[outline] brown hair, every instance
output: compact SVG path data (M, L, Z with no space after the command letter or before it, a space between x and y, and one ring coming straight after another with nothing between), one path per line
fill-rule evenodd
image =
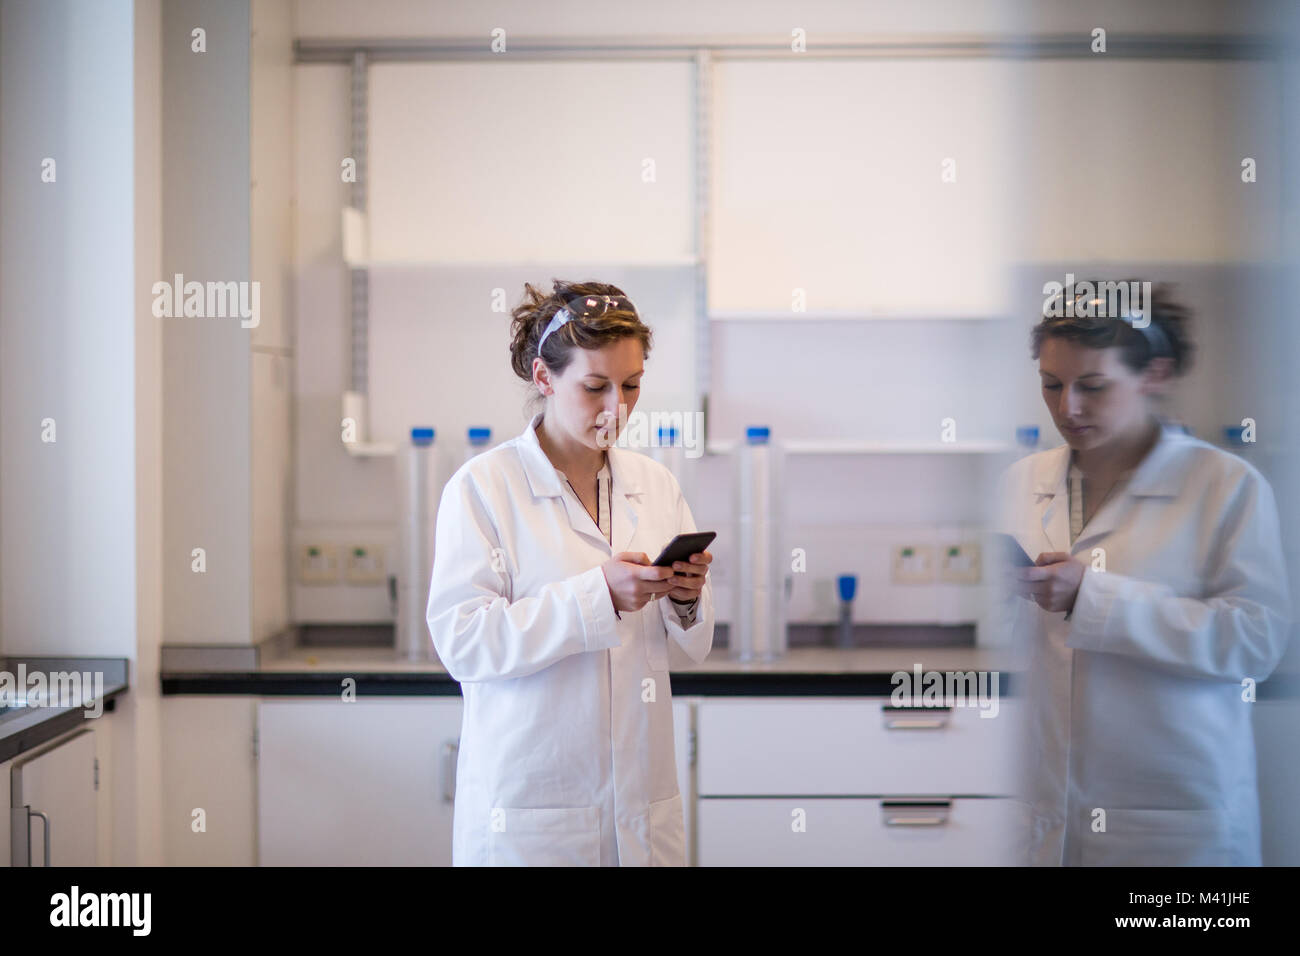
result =
M1143 304L1150 315L1150 324L1162 333L1167 349L1157 351L1148 335L1124 322L1113 318L1094 316L1055 317L1044 314L1043 319L1031 330L1031 353L1034 360L1039 357L1043 342L1048 338L1063 338L1096 349L1121 348L1120 358L1127 367L1139 373L1157 356L1171 357L1174 375L1181 375L1190 367L1194 349L1189 330L1191 311L1173 299L1171 286L1161 283L1152 286L1149 302ZM1092 280L1092 289L1102 288L1108 280ZM1064 291L1068 299L1074 293L1072 289ZM1137 280L1123 280L1125 284Z
M553 278L553 292L547 296L529 283L525 283L525 300L512 313L510 353L512 369L525 382L532 382L533 359L538 356L538 343L551 319L571 299L587 295L626 296L622 290L610 284L595 282L571 283ZM561 375L571 362L574 348L598 349L623 338L637 337L648 356L652 345L652 333L635 312L621 309L612 309L599 316L574 319L559 327L546 338L541 358L554 373Z

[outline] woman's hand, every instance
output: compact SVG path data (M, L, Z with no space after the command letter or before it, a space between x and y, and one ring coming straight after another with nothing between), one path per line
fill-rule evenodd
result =
M1067 553L1061 552L1046 552L1038 556L1033 567L1016 569L1014 575L1015 590L1020 596L1034 601L1045 610L1052 612L1067 612L1072 610L1086 567Z
M649 601L673 590L673 569L653 566L645 553L623 552L615 555L601 566L616 611L638 611Z
M688 562L675 562L672 569L675 575L671 580L675 586L668 592L670 597L684 603L688 603L698 598L704 585L709 565L713 559L709 551L692 554Z

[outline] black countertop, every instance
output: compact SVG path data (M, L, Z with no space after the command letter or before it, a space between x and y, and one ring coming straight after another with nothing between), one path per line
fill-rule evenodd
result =
M48 657L0 657L0 669L5 675L5 683L0 688L7 697L0 704L0 764L31 750L104 713L113 712L116 698L128 689L128 658ZM28 690L34 689L33 676L42 674L48 690L46 700L29 700L22 706L11 704L6 695L14 693L26 699ZM61 687L74 692L71 696L56 690L56 675L84 675L75 682L61 682ZM95 687L102 679L102 687Z

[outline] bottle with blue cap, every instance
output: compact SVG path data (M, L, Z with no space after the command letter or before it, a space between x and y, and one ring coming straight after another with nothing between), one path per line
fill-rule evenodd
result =
M744 442L737 446L734 464L735 493L733 497L736 532L733 595L735 603L729 630L729 642L734 656L741 660L776 660L784 656L787 646L785 609L790 583L789 562L783 546L783 454L767 426L751 426L746 429Z
M684 459L684 450L681 444L678 429L671 426L660 426L657 430L654 441L649 450L650 456L673 472L680 482L682 478L682 463Z
M647 450L650 457L664 466L675 476L684 498L693 509L695 501L694 492L696 473L696 460L687 456L683 432L674 426L659 426Z
M396 649L399 657L408 660L427 660L430 656L432 647L425 621L427 589L432 570L429 536L428 480L430 451L435 441L435 429L425 425L410 428L410 446L405 450L406 464L406 478L401 497L403 514L401 523L402 555L401 572L398 577L398 616L396 632Z
M1254 438L1254 429L1247 431L1246 425L1230 425L1223 428L1223 443L1226 450L1244 459L1249 461L1254 457L1253 452L1255 447Z
M840 614L836 645L841 648L850 648L854 646L853 629L853 616L852 603L856 593L857 579L856 575L847 574L837 577L837 586L840 602Z
M489 449L491 438L491 428L484 426L472 426L467 429L467 443L463 460L466 462Z
M1037 449L1040 436L1040 430L1038 425L1023 425L1016 428L1015 435L1016 444L1019 450L1016 457L1022 457L1034 453Z

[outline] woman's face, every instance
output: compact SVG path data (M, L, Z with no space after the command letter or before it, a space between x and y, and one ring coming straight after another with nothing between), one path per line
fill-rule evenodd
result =
M1121 361L1119 348L1093 348L1062 338L1049 338L1041 344L1039 361L1042 395L1057 428L1072 449L1083 450L1103 446L1120 436L1130 435L1144 426L1149 416L1148 396L1159 388L1158 375L1132 371Z
M561 375L555 375L539 360L534 361L534 381L545 395L549 389L545 418L575 441L593 449L603 449L614 443L621 427L637 402L644 363L644 351L639 338L628 336L599 349L574 348L569 365ZM625 406L620 417L620 405Z

